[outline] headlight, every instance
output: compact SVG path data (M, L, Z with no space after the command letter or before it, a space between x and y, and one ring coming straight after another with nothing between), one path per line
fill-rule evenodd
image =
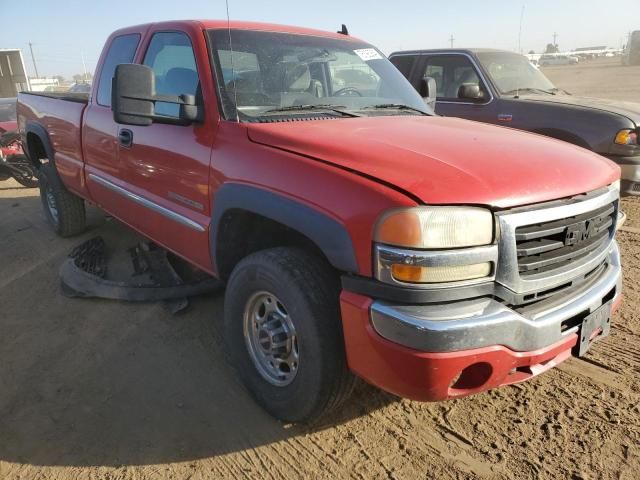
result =
M638 145L638 133L634 130L625 129L618 132L615 138L614 142L619 145Z
M374 235L375 241L383 244L422 249L444 249L488 245L493 241L494 231L493 214L488 210L476 207L463 207L435 206L433 207L418 207L393 211L384 215L378 223Z
M494 216L489 210L476 207L457 207L440 206L436 207L417 207L392 211L382 216L374 232L376 273L378 280L394 284L445 284L453 282L486 281L494 274L499 249L494 242Z

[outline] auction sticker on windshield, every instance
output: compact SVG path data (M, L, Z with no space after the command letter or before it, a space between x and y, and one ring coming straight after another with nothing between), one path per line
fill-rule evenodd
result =
M371 60L382 59L382 57L375 49L371 48L368 48L364 49L358 49L354 50L354 54L355 52L362 60L366 62Z

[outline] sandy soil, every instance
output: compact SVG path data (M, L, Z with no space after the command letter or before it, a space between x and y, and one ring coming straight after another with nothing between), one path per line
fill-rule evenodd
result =
M566 66L551 66L543 67L542 71L550 78L555 85L568 91L572 94L635 102L640 102L640 89L637 82L640 77L640 66L623 66L620 59L616 57L583 61L576 65Z
M58 239L46 225L36 190L24 189L9 181L0 183L0 250L3 254L0 281L0 478L44 479L237 478L359 478L638 479L640 474L640 314L637 300L640 295L640 247L638 234L621 232L626 300L614 320L611 336L594 347L586 359L573 359L530 382L447 403L425 404L398 399L361 384L350 402L325 424L314 428L280 425L255 405L236 379L223 354L221 334L222 296L195 299L187 312L173 317L162 305L137 305L95 300L67 299L59 294L57 271L65 255L83 239ZM92 229L84 238L98 234L117 241L131 234L116 223L91 212ZM640 227L640 200L624 200L629 225Z

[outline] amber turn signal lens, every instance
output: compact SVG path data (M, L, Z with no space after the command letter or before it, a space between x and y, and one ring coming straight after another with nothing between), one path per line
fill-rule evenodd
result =
M422 225L417 211L412 209L395 212L389 215L380 222L376 234L376 240L380 242L392 245L407 246L420 246L422 243Z
M487 277L491 274L491 262L478 263L480 264L449 266L429 267L401 264L395 264L391 266L391 273L395 280L408 283L441 283L465 280L470 280Z
M636 132L632 130L623 130L617 133L615 140L615 143L621 145L638 145L638 136Z
M391 268L392 274L395 279L400 281L414 283L424 283L423 279L427 277L427 267L421 267L412 265L408 265L394 264Z

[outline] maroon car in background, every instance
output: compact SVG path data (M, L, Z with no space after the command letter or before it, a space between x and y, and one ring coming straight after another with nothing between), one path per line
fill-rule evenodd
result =
M12 177L22 185L31 188L38 186L35 168L24 154L17 129L16 114L16 98L2 98L0 101L0 181L7 180Z

